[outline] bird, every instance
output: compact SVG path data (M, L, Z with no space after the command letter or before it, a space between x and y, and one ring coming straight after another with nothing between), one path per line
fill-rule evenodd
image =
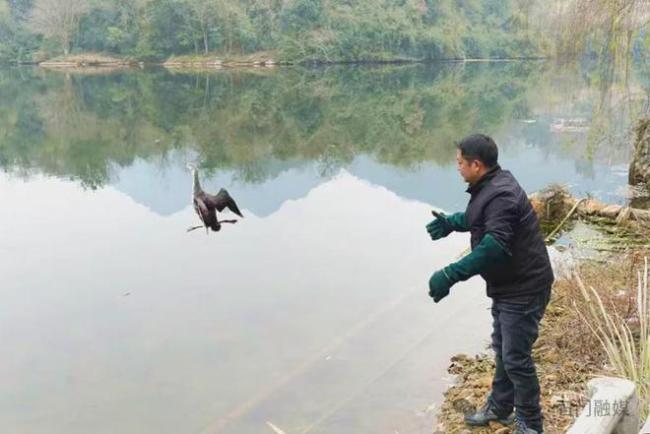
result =
M195 226L188 228L187 232L204 227L207 235L210 229L215 232L221 230L221 223L237 223L238 220L223 220L219 221L217 217L217 211L221 212L226 208L242 218L244 217L238 207L236 203L227 190L221 188L219 192L215 195L208 194L202 189L200 184L198 170L195 166L187 165L192 172L193 176L193 186L192 199L194 208L199 217L204 225Z

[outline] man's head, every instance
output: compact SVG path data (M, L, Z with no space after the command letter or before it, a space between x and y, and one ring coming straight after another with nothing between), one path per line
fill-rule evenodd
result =
M466 182L472 184L476 182L488 171L492 168L497 165L498 155L498 149L496 144L492 138L483 134L474 134L466 137L457 143L457 166L459 172Z

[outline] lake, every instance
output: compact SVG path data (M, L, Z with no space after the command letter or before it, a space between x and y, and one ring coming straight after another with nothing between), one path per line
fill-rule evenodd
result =
M501 166L512 171L529 193L553 183L565 184L578 196L590 195L621 204L628 200L627 169L632 149L631 122L648 101L650 81L636 65L627 76L605 76L588 66L571 69L544 62L479 62L371 67L279 68L177 72L155 69L75 73L19 68L0 69L0 247L1 297L0 418L5 434L147 433L431 433L442 394L453 378L445 372L452 354L484 352L491 333L490 302L478 277L453 287L450 296L435 305L427 295L429 274L455 259L469 244L465 233L432 243L424 228L434 208L452 212L463 209L468 196L455 167L455 141L477 130L492 135L499 145ZM200 223L191 205L192 178L186 164L198 163L204 188L211 193L226 187L246 217L214 234L185 229Z

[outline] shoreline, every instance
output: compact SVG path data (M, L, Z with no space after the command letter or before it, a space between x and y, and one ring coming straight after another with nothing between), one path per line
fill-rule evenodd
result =
M254 53L250 55L228 57L208 56L173 56L163 61L147 61L138 59L113 57L109 55L100 55L85 53L71 55L61 59L51 59L43 61L21 62L6 65L35 66L55 70L63 70L92 68L99 69L103 68L112 69L119 68L130 69L152 67L161 67L173 69L194 69L198 68L217 69L247 68L289 66L328 66L343 65L358 66L423 64L422 65L441 63L491 63L533 61L543 61L551 59L547 57L480 58L448 58L414 59L405 58L383 59L333 60L318 59L314 60L278 60L277 56L259 55Z

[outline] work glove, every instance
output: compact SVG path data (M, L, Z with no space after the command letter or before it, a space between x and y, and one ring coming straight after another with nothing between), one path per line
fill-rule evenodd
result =
M484 271L490 267L505 262L512 254L489 233L487 233L473 251L458 261L453 263L434 273L431 277L429 283L429 295L433 298L436 303L449 294L449 289L456 283L460 281L464 281L475 275Z
M429 281L429 296L433 298L434 302L437 303L443 298L449 294L452 283L448 277L445 274L443 270L437 270L431 277Z
M448 216L443 213L432 211L436 218L425 226L432 240L437 240L445 237L453 231L463 232L468 230L465 221L465 212L458 212Z

